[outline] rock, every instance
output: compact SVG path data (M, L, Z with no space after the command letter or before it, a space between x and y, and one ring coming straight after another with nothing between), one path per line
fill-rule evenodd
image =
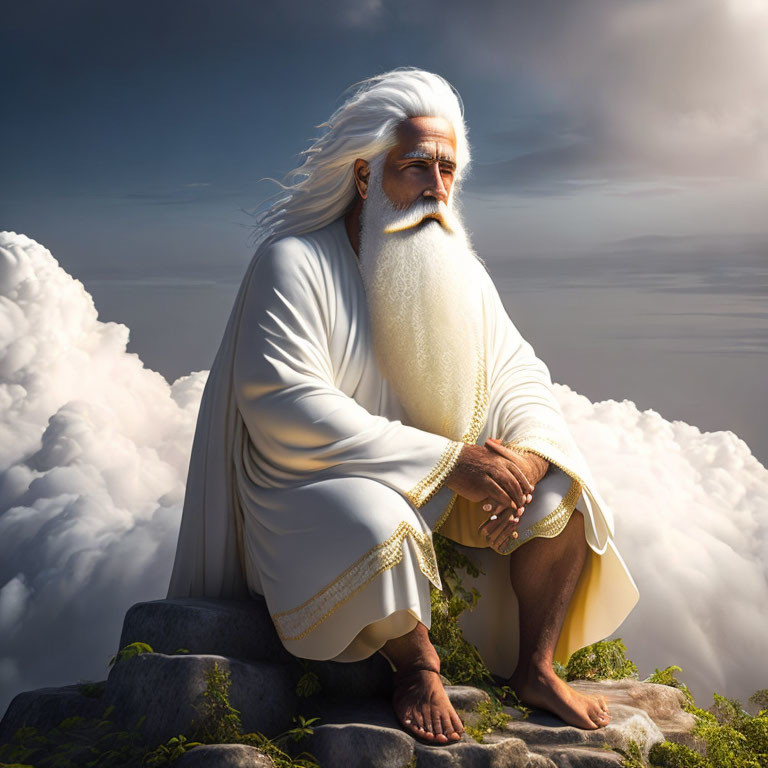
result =
M457 709L462 709L470 711L475 709L481 702L490 700L490 696L483 690L469 686L459 685L455 686L446 684L445 689L452 704Z
M391 728L368 724L351 723L349 724L326 724L315 727L314 733L305 744L305 749L315 756L321 766L331 768L342 766L346 768L407 768L414 754L414 739L400 729Z
M14 697L0 723L0 744L9 743L17 730L22 727L34 727L41 731L51 730L66 718L74 717L95 718L101 716L108 705L104 702L103 697L93 698L82 694L80 683L68 686L43 688L20 693Z
M610 705L619 704L643 710L647 713L664 735L665 739L678 742L693 747L693 740L690 734L695 722L694 716L683 709L686 699L681 690L668 686L642 682L628 678L623 680L591 681L574 681L570 684L582 693L592 695L598 692L606 697Z
M274 768L274 763L271 758L252 746L235 744L225 745L208 745L196 747L186 753L175 761L176 768Z
M627 749L631 740L639 746L645 759L654 744L664 740L664 735L645 711L626 706L609 702L612 720L606 727L593 730L587 730L566 725L558 718L550 714L535 710L528 719L511 721L505 728L505 733L524 740L533 751L550 756L566 747L570 750L578 747L583 758L583 750L590 749L602 750L606 747ZM614 764L604 761L595 763L595 765ZM578 762L573 765L582 765Z
M134 726L142 714L147 716L140 728L148 744L161 743L181 733L191 734L192 722L201 719L194 706L200 706L207 683L204 675L216 664L231 674L230 704L239 711L244 732L259 731L268 736L273 736L291 727L291 717L299 709L293 680L284 667L266 662L248 662L211 655L170 656L148 652L119 662L111 669L104 700L115 706L114 719L126 729Z
M193 598L178 598L137 603L126 612L120 642L120 648L135 641L149 644L155 652L172 655L184 648L191 654L211 654L249 660L295 663L296 659L282 645L263 598L242 601Z
M572 745L568 747L550 747L537 749L540 755L549 759L551 764L559 768L618 768L623 765L623 759L621 755L609 750Z
M484 743L477 743L466 733L458 743L431 744L414 737L399 724L391 707L392 673L389 664L379 653L355 663L309 661L302 663L283 648L263 600L234 601L175 599L136 604L126 614L120 648L132 642L146 642L156 651L120 660L112 668L101 698L87 698L78 685L20 693L13 701L0 724L0 744L10 739L18 728L29 725L46 732L71 716L98 718L112 705L110 717L118 728L132 730L142 716L141 735L149 749L181 733L192 739L207 683L206 674L216 664L231 675L230 703L240 714L242 732L258 731L271 738L292 727L295 713L317 718L312 736L291 747L314 755L323 767L405 768L417 761L420 768L517 768L607 768L621 765L623 759L614 749L626 750L630 742L636 743L646 758L652 745L666 738L692 746L693 716L684 711L685 695L673 688L633 680L572 682L573 688L586 694L604 695L610 704L612 719L607 727L590 731L572 727L548 713L534 709L526 719L517 709L505 708L512 719L503 728L484 734ZM239 744L197 746L179 759L179 768L246 766L269 766L273 762L255 747ZM446 692L467 726L477 724L481 717L478 706L490 696L474 687L447 685ZM305 669L318 675L321 691L304 700L296 695L296 682Z
M126 612L120 642L120 649L133 642L145 642L157 653L175 655L182 649L191 654L224 656L243 660L266 661L285 664L297 679L304 671L296 657L289 653L281 643L263 597L240 601L187 598L157 600L135 604ZM345 696L388 696L391 690L392 674L388 662L379 654L358 662L345 663L309 660L309 668L318 675L324 697Z
M509 738L492 743L478 743L465 735L460 742L442 745L430 745L417 742L415 748L418 768L555 768L556 764L545 756L531 752L521 739Z
M604 729L586 730L566 725L561 719L536 709L525 720L519 711L506 707L505 711L513 718L503 730L486 734L483 744L478 744L468 735L455 744L430 745L415 739L400 726L387 699L345 700L325 705L318 713L322 724L374 729L369 734L379 739L381 731L395 731L412 740L420 768L427 766L555 766L567 768L598 768L621 765L622 757L611 748L627 749L630 740L635 741L646 758L652 745L665 739L665 734L651 716L658 717L662 724L687 727L688 721L682 708L683 700L676 689L630 680L597 682L577 681L573 686L584 693L603 694L609 703L613 720ZM474 724L478 716L472 710L488 696L481 690L464 686L445 686L453 705L462 709L465 725ZM359 730L356 738L363 739Z

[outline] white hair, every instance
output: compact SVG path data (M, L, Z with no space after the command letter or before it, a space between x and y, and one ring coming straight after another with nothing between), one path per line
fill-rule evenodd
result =
M452 124L456 137L456 170L454 178L454 196L469 165L470 153L461 99L456 89L441 76L414 67L401 67L355 83L348 90L355 89L353 94L318 128L327 128L326 132L301 153L304 157L302 163L286 175L277 197L264 210L256 210L254 235L257 248L282 236L303 234L325 226L346 212L357 195L353 174L354 161L360 158L372 163L379 161L397 144L396 129L404 119L421 116L443 117Z

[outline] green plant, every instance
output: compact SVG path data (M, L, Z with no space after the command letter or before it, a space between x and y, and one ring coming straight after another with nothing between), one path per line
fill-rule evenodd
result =
M480 571L469 558L455 548L452 541L435 533L433 538L443 589L430 588L432 618L429 636L440 658L442 674L454 684L471 685L482 689L492 695L496 694L494 680L476 648L464 638L457 619L465 610L474 608L481 594L475 589L465 589L458 571L463 571L472 576L480 575Z
M0 766L5 762L30 764L36 768L72 768L79 766L106 768L126 768L139 764L145 751L141 741L141 726L145 716L140 717L135 726L129 731L118 729L110 719L114 707L109 706L99 718L70 717L63 720L55 727L46 732L30 726L18 729L9 742L0 746Z
M501 702L497 698L492 698L483 701L475 708L475 712L480 715L474 725L465 725L465 731L481 744L484 740L484 735L493 731L503 729L512 717L505 711Z
M189 741L185 735L181 734L171 738L164 744L159 745L153 750L145 754L143 762L148 766L160 766L172 763L193 747L202 745L202 742Z
M709 712L692 706L688 707L698 720L693 732L706 746L706 756L712 768L761 768L768 763L768 710L763 710L754 717L748 714L741 706L739 701L714 694L714 703Z
M141 654L154 652L151 646L145 643L139 642L133 642L125 646L116 654L109 659L108 667L111 667L115 664Z
M96 699L101 697L105 691L106 681L95 682L93 681L81 681L78 685L78 690L80 694L87 697Z
M709 710L700 709L692 702L685 704L685 709L694 715L696 722L692 733L702 754L686 746L669 742L663 742L653 746L649 756L652 765L667 768L764 768L768 763L768 709L761 710L756 716L752 716L743 709L739 701L714 694L714 703Z
M196 708L200 719L193 724L193 737L196 741L167 743L155 749L154 765L162 765L174 760L173 753L180 754L199 744L241 743L255 747L269 756L278 768L319 768L313 756L305 751L293 758L287 750L292 745L313 733L312 725L318 718L307 719L301 715L293 717L294 727L271 739L259 732L241 733L240 712L230 704L229 695L231 684L231 674L216 663L205 673L206 685L201 702Z
M319 677L316 672L311 669L309 660L301 658L297 658L303 669L303 673L297 681L296 690L297 695L304 698L311 696L319 692L322 688Z
M565 666L554 659L553 664L553 669L557 676L564 680L568 679L567 678L567 671Z
M749 702L758 707L758 710L768 710L768 689L761 689L750 695Z
M642 682L646 682L664 685L676 688L682 691L689 703L693 703L693 697L687 685L676 678L675 673L682 671L681 667L675 665L659 670L657 667L654 672Z
M649 758L652 766L662 766L666 768L710 768L710 763L700 754L686 745L665 741L656 744L650 749Z
M193 723L193 734L198 741L209 744L224 743L233 743L237 741L241 724L239 711L231 706L229 699L229 690L231 686L231 677L229 671L220 667L218 662L214 662L213 667L205 672L206 688L202 695L202 703L195 707L200 719Z
M600 641L580 649L571 655L566 666L566 679L570 681L579 679L586 680L621 679L629 677L637 677L637 668L635 664L626 658L626 647L620 638L608 641Z
M642 752L636 741L629 739L626 749L615 747L605 747L621 755L623 759L621 763L622 768L646 768L646 764L643 758Z

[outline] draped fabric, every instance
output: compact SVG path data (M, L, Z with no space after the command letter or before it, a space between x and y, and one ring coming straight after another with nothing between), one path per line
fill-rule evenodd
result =
M504 567L508 554L534 536L556 536L577 508L584 516L586 537L592 554L572 602L558 649L559 658L610 633L618 626L637 600L637 589L613 542L614 522L569 431L554 396L549 371L513 325L484 266L477 260L476 291L465 300L482 303L484 345L477 374L474 411L466 416L467 431L458 441L411 426L393 390L380 374L373 351L365 293L357 259L341 218L310 234L280 239L258 250L246 271L203 394L194 440L176 556L167 596L234 597L262 594L284 646L298 657L350 661L370 656L390 638L405 634L419 621L431 626L429 586L442 587L432 540L437 530L483 561L486 572L476 583L483 597L465 627L465 635L476 644L493 671L508 675L516 660L516 600ZM519 527L520 536L503 555L495 552L475 532L487 514L443 485L465 442L482 444L488 436L548 458L551 468L537 486Z

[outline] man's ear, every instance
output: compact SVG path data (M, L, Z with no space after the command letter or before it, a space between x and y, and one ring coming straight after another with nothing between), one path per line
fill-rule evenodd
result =
M368 192L368 186L370 175L370 170L369 163L363 159L356 159L354 163L353 171L355 183L359 194L362 199L366 199Z

